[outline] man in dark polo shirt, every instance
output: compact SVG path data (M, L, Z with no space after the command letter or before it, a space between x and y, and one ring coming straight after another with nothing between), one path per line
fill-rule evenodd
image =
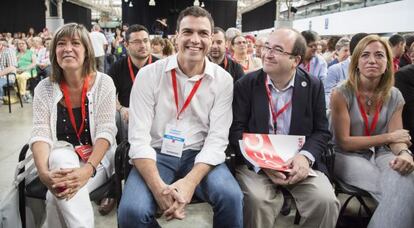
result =
M234 83L244 75L244 72L241 65L234 61L226 55L225 38L225 33L223 29L219 27L215 27L212 41L212 45L210 49L209 57L211 61L219 65L223 68L233 77L233 81Z
M127 56L120 59L112 65L108 73L112 78L116 87L117 99L117 123L119 134L118 140L122 140L127 139L128 127L130 94L133 83L139 70L146 65L154 62L159 59L151 55L151 48L149 34L148 30L144 26L136 24L129 27L125 34L125 44L128 54Z

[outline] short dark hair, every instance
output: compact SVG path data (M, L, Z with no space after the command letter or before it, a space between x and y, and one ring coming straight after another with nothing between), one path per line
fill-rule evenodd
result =
M406 42L406 50L408 50L411 46L411 45L414 41L414 34L408 34L404 35L404 38Z
M210 22L211 26L211 33L214 29L214 21L210 13L206 10L198 6L190 6L180 12L180 13L177 20L176 31L178 32L180 29L180 24L183 18L187 16L200 17L207 17Z
M241 37L245 39L244 36L241 35L238 35L234 36L231 40L231 45L234 45L235 43L235 39L239 37Z
M361 40L365 37L369 35L368 33L358 33L353 36L352 37L350 41L350 54L352 55L355 48L359 42Z
M305 39L297 30L293 29L290 29L296 34L296 38L291 52L293 56L300 56L301 58L301 60L299 64L303 61L306 51L307 45L307 43Z
M308 44L312 42L316 42L319 38L318 34L316 32L308 30L304 31L302 31L301 34L306 41L306 44Z
M125 38L128 43L129 41L131 32L132 33L136 32L145 31L149 36L149 32L148 29L144 26L139 24L136 24L129 26L126 32L125 33Z
M336 48L336 44L340 39L342 37L338 36L332 36L328 39L327 46L328 50L330 51L334 51L336 50L335 46Z
M225 35L225 31L220 27L214 27L213 32L213 34L216 34L220 32L223 33L224 37Z
M390 47L393 47L401 43L401 42L405 42L405 41L404 37L398 34L395 34L391 36L388 41L390 42L388 43L392 46Z

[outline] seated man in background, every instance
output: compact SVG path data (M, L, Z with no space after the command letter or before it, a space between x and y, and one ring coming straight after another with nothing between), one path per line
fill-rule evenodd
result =
M274 227L283 203L283 196L279 190L280 185L290 192L296 201L296 205L301 216L302 227L335 227L339 211L339 202L336 198L331 184L326 176L327 170L321 156L327 148L327 143L330 138L326 114L323 85L319 80L297 67L305 54L306 46L305 40L297 31L289 29L279 29L270 34L267 41L262 49L263 69L246 75L235 84L233 107L233 122L230 132L230 145L239 152L238 156L242 164L236 168L236 177L244 194L244 228L263 228ZM292 168L292 173L284 173L269 169L255 170L248 161L240 158L239 141L244 133L278 134L289 135L305 135L306 139L301 151L285 164ZM315 170L318 176L314 177L307 177L311 167Z
M119 131L120 141L128 139L129 106L130 102L130 93L137 74L141 68L158 60L159 59L151 55L151 49L148 29L143 26L135 24L129 27L125 34L125 45L128 55L120 59L111 66L108 73L112 78L116 87L117 99L117 124Z
M403 36L402 36L398 34L394 34L389 38L388 42L391 48L392 52L393 60L393 64L394 72L397 72L399 69L400 59L403 55L405 51L406 42Z
M347 59L341 62L330 67L329 66L327 77L324 83L325 92L326 106L328 110L329 108L331 91L341 82L347 79L348 77L348 70L350 62L351 57L349 56ZM352 55L353 51L355 47L361 39L369 35L366 33L359 33L354 35L351 39L349 44L350 48L350 54Z
M218 27L214 27L214 33L212 43L212 45L210 49L209 57L211 61L219 65L228 72L229 72L232 77L233 77L233 81L234 83L244 75L243 71L242 66L226 55L225 37L225 33L224 30Z
M213 227L234 228L242 227L243 196L239 186L225 164L225 152L228 142L228 134L232 118L231 104L233 96L233 83L230 74L217 65L210 62L206 56L211 45L214 25L211 15L201 7L192 6L185 9L179 14L177 22L177 36L178 54L163 59L143 68L138 74L131 92L129 133L130 150L129 155L135 167L130 172L118 210L118 220L120 227L158 227L155 215L158 207L168 219L183 219L185 215L185 208L194 195L212 205L214 214Z
M7 40L5 38L1 38L0 41L0 107L3 103L3 94L4 96L3 86L7 84L7 82L6 75L10 73L15 73L16 71L17 61L15 53L12 49L8 48Z
M336 64L345 60L349 57L350 53L349 46L350 40L347 38L343 37L337 42L335 46L336 52L335 59L328 64L328 68Z
M299 67L300 67L308 73L308 74L317 78L322 82L324 83L324 81L327 75L327 63L321 55L317 54L317 43L319 39L319 37L317 33L313 31L305 31L301 32L306 41L306 52Z
M395 85L401 92L404 98L405 102L403 109L402 115L403 121L403 128L409 131L411 138L411 146L408 148L412 151L414 151L414 140L413 142L414 134L414 92L413 94L414 88L414 64L409 64L399 70L395 75Z

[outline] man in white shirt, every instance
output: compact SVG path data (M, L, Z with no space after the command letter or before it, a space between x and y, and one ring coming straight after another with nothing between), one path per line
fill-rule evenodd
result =
M100 72L104 72L105 51L108 45L108 42L104 34L100 32L100 26L97 24L95 24L92 29L92 31L90 34L90 36L92 44L94 50L96 63L97 69Z
M16 52L9 48L7 42L5 38L1 38L0 41L0 106L2 105L3 101L3 86L7 84L6 74L15 73L16 71L17 61L15 53Z
M213 20L208 12L202 8L194 6L181 11L177 21L177 36L178 54L158 61L141 69L137 76L131 92L130 105L129 141L131 145L129 155L135 167L129 175L118 211L118 220L121 227L159 227L154 216L158 207L168 219L185 219L185 206L190 202L194 195L212 205L214 213L213 227L242 227L242 212L243 196L239 186L224 163L229 130L232 120L232 109L233 85L232 78L225 70L209 61L206 57L212 42Z

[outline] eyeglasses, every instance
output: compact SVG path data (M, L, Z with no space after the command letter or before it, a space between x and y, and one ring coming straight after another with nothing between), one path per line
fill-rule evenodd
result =
M234 44L239 45L248 43L245 41L237 41L239 42L235 42Z
M149 42L150 41L145 39L143 40L139 40L129 41L128 43L132 45L140 44L141 45Z
M272 47L267 46L263 46L261 49L263 54L267 54L282 55L286 55L295 56L295 54L288 52L285 51L278 47L270 48Z

